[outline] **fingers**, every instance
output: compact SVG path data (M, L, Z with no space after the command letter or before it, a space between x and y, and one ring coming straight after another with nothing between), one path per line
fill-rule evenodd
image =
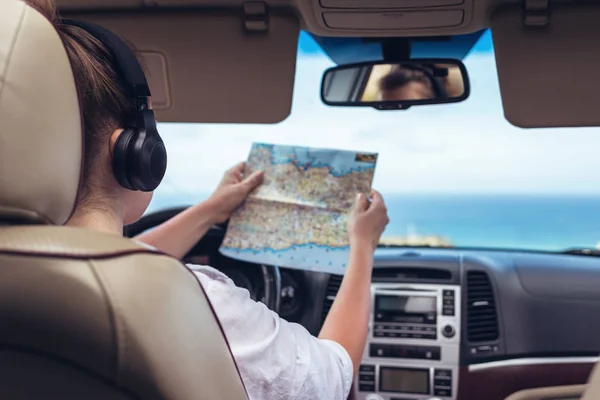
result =
M369 207L369 203L365 195L361 193L357 193L354 205L354 211L357 212L364 212Z
M244 188L246 191L248 193L254 189L262 183L264 179L264 171L256 171L244 179L241 183Z
M372 201L370 206L368 210L369 213L377 214L381 215L383 226L386 226L389 222L389 217L387 214L387 208L384 200L382 195L377 191L372 189L371 193Z
M245 162L239 162L239 163L235 165L228 170L227 169L226 175L235 175L236 177L240 177L243 172L245 168L246 164Z
M387 212L387 208L386 207L385 202L382 196L378 191L372 189L371 194L372 200L371 204L369 208L369 211L376 212Z
M373 200L372 201L372 205L376 207L385 207L385 203L383 198L381 194L377 191L373 189L372 189L370 194Z

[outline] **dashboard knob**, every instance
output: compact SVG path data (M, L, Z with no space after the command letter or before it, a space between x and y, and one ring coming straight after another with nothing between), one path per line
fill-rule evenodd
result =
M455 329L452 325L448 324L449 325L445 325L442 329L442 335L447 338L453 338L456 332Z

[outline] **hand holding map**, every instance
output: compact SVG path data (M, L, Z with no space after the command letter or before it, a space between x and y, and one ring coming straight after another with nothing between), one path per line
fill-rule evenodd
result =
M348 217L348 229L350 243L367 243L371 246L373 251L378 247L382 233L389 222L387 211L383 198L379 192L372 190L371 193L372 198L371 203L365 194L360 193L357 195L355 204Z
M324 149L318 149L255 143L252 147L245 171L246 176L257 170L264 170L264 182L231 217L226 235L220 250L223 255L250 262L333 273L344 273L348 257L349 239L346 225L348 213L353 206L356 194L370 192L378 154Z

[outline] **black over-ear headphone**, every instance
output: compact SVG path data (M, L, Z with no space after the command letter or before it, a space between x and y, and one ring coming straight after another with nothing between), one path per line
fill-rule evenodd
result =
M114 58L118 73L122 79L137 109L131 119L131 126L125 128L116 142L113 151L113 173L118 183L123 187L130 190L151 191L157 188L164 176L166 170L167 158L166 149L157 129L154 113L149 107L148 100L151 94L144 72L138 60L133 52L117 35L98 25L86 22L70 20L61 20L62 24L75 26L83 29L104 44Z

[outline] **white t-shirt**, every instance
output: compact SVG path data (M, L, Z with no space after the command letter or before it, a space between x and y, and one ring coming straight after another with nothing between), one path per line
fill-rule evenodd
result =
M247 290L236 286L231 279L219 271L207 266L187 265L196 274L213 306L222 326L239 369L241 376L251 400L281 400L285 399L306 400L346 400L351 389L353 370L352 360L346 350L334 341L319 339L313 336L301 325L285 321L263 304L252 300Z

